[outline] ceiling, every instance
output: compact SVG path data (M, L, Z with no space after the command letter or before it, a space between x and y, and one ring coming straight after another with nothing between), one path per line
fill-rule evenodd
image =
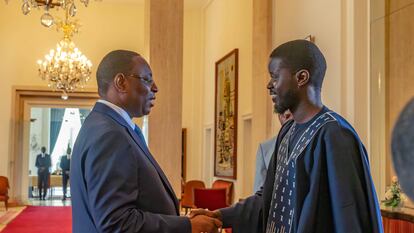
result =
M190 8L196 7L200 7L200 8L206 5L210 0L184 0L184 3L186 7L192 7ZM99 1L108 2L108 3L131 4L143 4L145 0L97 0Z
M185 6L192 7L199 7L199 8L203 7L210 1L212 0L184 0L184 2Z

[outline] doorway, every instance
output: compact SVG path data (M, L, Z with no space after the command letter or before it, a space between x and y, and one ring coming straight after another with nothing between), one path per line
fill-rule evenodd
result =
M67 108L31 107L30 112L29 145L28 174L29 186L28 197L30 205L50 205L55 206L66 205L70 205L70 193L69 176L71 152L83 122L90 112L91 108L77 108L73 107ZM39 184L41 178L47 178L48 187L44 193L46 193L44 200L40 194ZM46 170L41 171L42 167L45 163L49 164ZM45 148L45 153L42 155L41 148Z
M96 91L85 91L72 93L67 101L60 98L60 93L45 89L15 88L13 101L14 113L12 121L12 144L10 158L10 165L9 174L11 187L10 194L11 199L18 204L56 205L55 201L64 205L70 204L70 202L63 203L61 199L63 194L62 183L62 178L59 173L59 164L61 156L65 154L68 147L72 147L84 119L90 111L99 97ZM46 153L51 155L50 177L48 181L51 187L46 196L46 201L34 203L32 201L38 197L37 180L33 177L37 176L36 158L39 153L42 146L47 148ZM70 187L67 194L70 195Z

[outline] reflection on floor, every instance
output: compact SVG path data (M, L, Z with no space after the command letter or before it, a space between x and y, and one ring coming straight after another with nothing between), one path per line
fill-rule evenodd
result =
M47 193L46 200L40 200L38 197L38 190L34 189L30 198L29 199L28 205L39 206L71 206L71 201L70 197L63 201L62 199L63 197L63 189L60 187L52 187L54 188L49 188ZM67 194L68 192L68 196L70 196L70 189L68 186Z
M71 206L71 202L70 198L68 198L64 201L60 200L61 196L59 199L53 198L55 199L50 199L46 198L46 200L40 200L37 198L33 198L29 199L29 205L38 206Z

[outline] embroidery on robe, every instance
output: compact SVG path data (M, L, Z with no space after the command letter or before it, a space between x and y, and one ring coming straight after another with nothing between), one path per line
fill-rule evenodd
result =
M329 122L336 121L336 120L331 114L331 112L326 112L314 120L303 133L300 137L289 156L289 144L290 138L296 127L296 122L292 125L288 132L284 137L279 147L277 157L277 163L274 187L271 204L269 211L269 219L266 228L266 233L291 233L294 215L294 195L296 186L295 182L296 174L296 163L297 159L313 138L322 126Z

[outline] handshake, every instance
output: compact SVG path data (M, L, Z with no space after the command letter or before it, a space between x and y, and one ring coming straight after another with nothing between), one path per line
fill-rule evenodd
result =
M221 232L222 223L222 219L220 211L216 210L217 211L211 211L204 209L194 209L196 210L192 210L188 216L190 218L192 233L214 233Z

